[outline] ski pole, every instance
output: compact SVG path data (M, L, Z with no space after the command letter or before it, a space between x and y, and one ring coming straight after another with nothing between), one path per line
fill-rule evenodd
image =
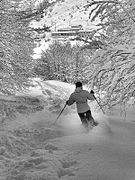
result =
M94 97L95 99L103 113L105 114L105 113L102 107L95 96Z
M65 104L65 105L59 114L57 118L54 122L53 124L55 124L64 110L65 109L67 104Z

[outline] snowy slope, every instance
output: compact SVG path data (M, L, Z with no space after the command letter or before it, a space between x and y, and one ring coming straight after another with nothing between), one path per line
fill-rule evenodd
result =
M116 114L110 116L106 116L101 113L99 114L93 111L93 115L100 123L100 125L92 130L88 133L82 128L78 117L74 108L68 108L63 113L54 127L51 123L55 121L58 114L54 113L45 108L44 110L28 116L18 115L18 119L13 121L9 121L5 124L1 125L0 136L0 180L134 180L135 178L135 140L134 142L135 136L134 111L130 109L130 117L124 121ZM49 83L60 89L61 87L68 90L71 88L71 92L74 88L74 86L69 85L54 81L50 82Z

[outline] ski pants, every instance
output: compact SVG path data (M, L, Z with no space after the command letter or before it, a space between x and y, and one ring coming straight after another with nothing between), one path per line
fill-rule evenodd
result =
M88 122L93 123L94 122L94 118L92 117L91 112L89 109L88 111L87 111L83 113L78 113L79 116L81 120L82 124L87 124Z

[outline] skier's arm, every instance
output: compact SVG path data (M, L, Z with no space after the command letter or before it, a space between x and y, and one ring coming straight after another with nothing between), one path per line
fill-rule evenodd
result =
M94 101L95 100L94 91L92 89L89 94L88 90L87 93L87 97L89 100L93 100Z
M74 94L71 94L68 101L66 101L66 103L68 106L72 105L75 101L73 95Z

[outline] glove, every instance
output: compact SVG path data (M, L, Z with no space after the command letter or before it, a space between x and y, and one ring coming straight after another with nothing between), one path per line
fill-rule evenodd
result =
M92 90L89 92L94 95L94 91Z
M68 105L68 101L66 101L67 106Z

